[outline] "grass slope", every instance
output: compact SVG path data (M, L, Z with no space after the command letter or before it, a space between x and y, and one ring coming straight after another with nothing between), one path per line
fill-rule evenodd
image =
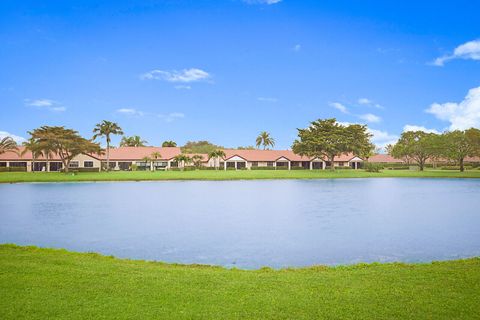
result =
M141 261L123 260L92 254L71 253L66 251L9 245L0 245L0 319L320 319L477 319L480 312L480 258L465 260L408 265L404 264L377 264L342 267L315 267L303 269L279 270L264 269L255 271L229 270L217 267L173 265Z
M362 170L338 170L333 172L329 170L294 170L290 171L284 170L275 171L267 170L225 171L221 170L217 171L197 170L199 171L167 171L147 172L143 171L129 172L121 172L81 173L74 174L54 173L44 173L40 172L32 173L27 172L9 173L0 173L0 183L25 182L58 182L81 181L134 181L157 180L219 180L262 179L313 179L336 178L399 177L451 178L480 178L480 170L472 170L463 172L444 170L430 170L422 172L418 171L402 170L384 170L379 173L369 173Z

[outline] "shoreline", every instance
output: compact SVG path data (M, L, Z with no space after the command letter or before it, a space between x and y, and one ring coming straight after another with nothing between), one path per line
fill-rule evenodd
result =
M161 171L151 172L142 171L130 172L115 172L81 173L72 174L45 172L14 172L8 173L4 172L0 173L0 184L29 183L83 182L119 182L168 181L199 181L274 180L312 180L325 179L388 178L429 178L480 179L480 170L471 170L463 172L443 170L411 171L409 170L387 170L377 173L372 173L361 170L313 171L283 171L258 170L252 171L206 171L199 170L195 171L169 171L165 172Z

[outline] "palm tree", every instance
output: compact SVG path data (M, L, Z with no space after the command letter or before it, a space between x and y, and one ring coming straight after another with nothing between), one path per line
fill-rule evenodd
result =
M198 154L192 156L192 161L194 164L194 166L198 169L202 164L203 156Z
M11 137L7 136L0 140L0 154L2 154L11 151L18 151L17 144Z
M275 140L270 136L270 133L264 131L260 133L256 139L256 147L258 148L262 145L264 150L268 148L267 147L271 146L273 148L275 144Z
M25 155L29 150L32 154L32 172L35 172L35 164L36 160L39 156L43 155L43 152L41 144L35 139L34 138L30 138L30 139L26 141L21 144L26 148L21 152L21 156Z
M152 158L156 160L160 158L161 158L161 156L160 152L153 152L151 155ZM153 169L156 169L153 167L152 165Z
M175 155L174 159L178 164L182 163L181 169L184 170L185 166L192 161L192 158L185 154L180 154L176 156Z
M217 170L219 167L219 159L221 158L225 158L226 156L225 152L223 150L219 149L213 151L208 154L208 158L209 160L213 158L214 160L215 158L215 163L214 165Z
M150 171L152 171L152 159L148 156L146 156L141 159L141 160L147 164L148 163L150 163Z
M177 146L176 142L172 141L165 141L162 143L162 147L175 147Z
M132 147L143 147L148 143L146 140L142 140L140 136L136 135L130 137L126 136L122 137L122 139L120 143L120 147L127 147L125 146Z
M106 153L107 159L107 169L105 170L109 171L110 168L109 163L109 152L111 139L110 135L121 135L124 133L123 132L119 125L116 123L104 120L101 123L97 124L93 130L94 136L93 135L93 140L94 140L99 137L105 137L107 145Z

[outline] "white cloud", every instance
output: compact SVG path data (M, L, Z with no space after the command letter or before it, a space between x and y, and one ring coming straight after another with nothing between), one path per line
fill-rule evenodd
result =
M455 48L453 54L445 55L434 60L432 64L436 66L442 66L448 61L456 59L476 60L480 60L480 40L475 40L467 42Z
M163 119L167 122L172 122L178 119L184 118L186 116L182 113L176 112L172 113L170 113L165 115L163 114L156 115L160 118Z
M368 114L364 114L357 116L361 119L367 122L374 123L382 122L380 117L370 113L366 113Z
M367 98L359 98L358 101L358 103L364 105L368 105L372 103L372 101Z
M375 129L370 129L369 127L368 132L372 134L372 143L374 143L377 147L381 148L385 148L387 144L392 144L396 143L399 137L397 135L391 134L386 131L383 131Z
M119 108L121 109L117 109L116 112L122 114L132 116L143 116L144 114L144 112L137 110L133 108Z
M29 99L25 99L24 101L26 106L35 107L41 109L43 109L55 112L62 112L66 111L66 107L62 106L59 102L53 100L47 99L37 99L33 100Z
M386 131L384 131L376 129L372 129L367 127L367 132L373 135L371 139L372 143L376 145L379 148L385 148L387 144L392 144L396 143L399 137L397 135L391 134ZM348 126L356 123L354 123L337 121L337 123L344 126Z
M6 137L10 137L16 142L19 144L25 141L26 141L26 139L20 136L15 135L5 131L0 131L0 139L2 139Z
M187 83L207 80L212 77L209 73L203 70L195 68L188 69L184 69L179 71L175 70L171 71L158 70L158 69L150 71L140 76L141 80L162 80L175 83Z
M408 124L404 126L403 130L404 132L409 131L422 131L428 133L434 133L438 134L440 133L438 130L434 129L429 129L423 126L412 125L408 125Z
M269 102L273 103L278 101L278 99L277 98L269 97L258 97L257 100L260 101L265 102Z
M296 44L293 48L293 51L297 52L301 51L302 47L300 44Z
M283 0L244 0L242 1L248 4L265 4L270 5L278 3L279 3Z
M349 112L346 106L338 102L334 102L330 103L330 106L334 107L336 109L345 114L349 114Z
M366 106L373 107L380 109L383 109L383 106L367 98L359 98L357 101L358 104Z
M449 130L464 130L473 127L480 128L480 87L470 89L464 100L459 103L449 102L441 104L437 103L433 104L425 111L436 116L435 117L441 120L450 122Z

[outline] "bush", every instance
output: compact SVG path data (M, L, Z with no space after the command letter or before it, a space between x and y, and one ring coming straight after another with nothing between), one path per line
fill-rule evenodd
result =
M411 168L408 166L397 166L393 167L388 167L384 169L391 170L408 170Z
M218 168L212 167L210 167L202 166L197 169L202 170L215 170ZM223 167L219 167L218 170L222 170L224 169Z
M26 172L27 170L27 168L25 167L0 167L0 172Z
M383 169L383 166L379 164L373 163L365 163L365 165L364 167L366 172L373 172L377 173L380 172L381 169Z
M251 170L275 170L275 167L271 166L272 167L264 166L260 167L260 166L258 167L251 167Z
M441 170L460 170L460 166L443 166L442 165ZM470 165L465 165L464 168L466 170L470 170L474 168Z
M291 167L291 170L309 170L309 168L307 167Z
M340 166L336 166L335 169L336 170L350 170L353 169L349 166L342 166L344 167Z
M276 169L277 170L288 170L288 166L279 166L275 167Z

